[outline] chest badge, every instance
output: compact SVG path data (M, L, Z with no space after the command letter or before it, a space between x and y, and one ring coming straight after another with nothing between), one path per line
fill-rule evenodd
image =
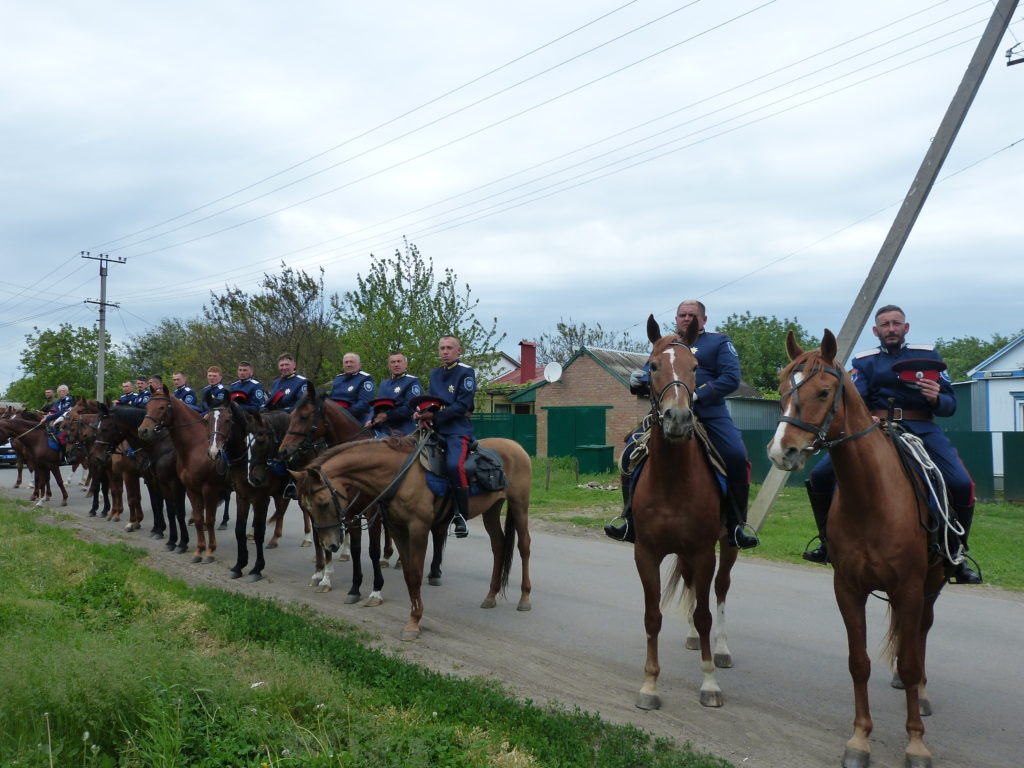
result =
M454 393L454 385L449 385L448 388L449 393Z

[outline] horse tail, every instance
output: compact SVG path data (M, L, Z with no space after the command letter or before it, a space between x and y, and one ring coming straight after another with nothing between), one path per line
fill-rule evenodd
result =
M662 592L661 605L663 609L673 597L678 587L680 580L684 580L684 588L686 582L683 578L682 561L677 555L671 572L666 581ZM680 599L685 600L687 596L685 589Z
M882 649L883 655L888 661L891 668L895 669L898 655L902 625L900 619L900 611L894 610L890 602L887 608L889 616L889 627L884 639Z
M505 525L503 534L502 553L502 564L500 580L500 594L504 597L505 595L511 569L515 546L516 532L514 516L510 510L506 509Z

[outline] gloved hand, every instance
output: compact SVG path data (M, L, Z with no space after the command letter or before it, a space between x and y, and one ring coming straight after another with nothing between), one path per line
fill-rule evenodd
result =
M629 378L629 384L631 389L638 389L644 385L645 381L644 382L645 372L641 369L636 369L631 372Z

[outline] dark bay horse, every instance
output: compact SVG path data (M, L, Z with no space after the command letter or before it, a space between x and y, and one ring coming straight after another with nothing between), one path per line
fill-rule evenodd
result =
M13 446L19 451L34 474L34 488L33 499L40 505L44 498L49 498L48 485L51 476L55 480L62 495L61 506L67 506L68 493L65 487L60 470L60 453L49 447L48 437L44 423L37 418L23 413L11 419L0 421L0 440L10 439Z
M658 639L662 623L661 604L669 599L682 579L684 585L683 602L699 646L689 637L687 647L700 649L703 678L699 699L703 706L723 706L722 692L715 678L715 667L732 667L732 658L725 641L724 606L738 549L727 546L728 538L721 520L721 492L702 444L696 436L697 421L691 407L698 363L690 347L698 332L695 324L688 330L687 339L673 334L662 336L657 321L650 315L647 326L648 337L654 346L650 355L651 423L647 462L634 489L633 510L636 533L634 559L644 592L647 649L643 681L635 705L642 709L658 709L662 703L656 689L660 668L658 657ZM716 590L718 622L714 649L711 640L712 618L709 598L713 581ZM663 559L675 554L674 567L662 591L660 567ZM716 542L721 546L716 578Z
M777 467L789 471L801 469L808 454L825 447L830 451L838 483L829 513L826 533L834 571L834 591L848 636L850 674L853 681L855 704L854 733L845 746L843 766L862 768L869 764L872 723L868 698L870 660L866 647L865 603L871 591L883 592L888 597L890 624L885 648L890 658L895 657L897 672L906 692L906 765L918 768L932 765L931 756L923 741L924 727L921 715L931 711L925 690L925 651L927 634L933 622L934 604L944 583L944 560L928 553L927 534L921 522L928 518L891 440L877 426L850 378L836 360L837 344L832 332L826 329L819 349L803 352L790 331L786 344L791 363L779 374L783 413L777 431L768 445L768 454Z
M189 538L186 523L186 496L184 486L178 477L174 447L168 431L160 430L152 441L141 440L138 430L145 416L145 408L121 405L112 408L100 403L93 453L100 461L127 465L124 472L141 473L147 484L154 521L150 536L159 539L167 535L165 546L168 551L183 553L188 550Z
M218 506L227 485L226 475L219 471L216 463L209 458L207 446L207 429L202 416L183 402L169 394L167 388L162 386L155 390L146 406L145 414L138 430L143 440L154 440L161 431L167 431L174 446L177 472L182 482L191 505L197 542L191 562L214 563L217 544L215 532Z
M358 441L329 449L303 470L293 472L301 501L312 517L319 538L326 549L335 550L340 544L342 532L355 508L354 496L366 497L365 509L378 509L398 548L411 604L410 616L403 632L403 639L411 640L419 637L423 606L421 591L426 547L429 533L450 514L449 506L434 496L427 484L426 472L417 459L421 443L414 436ZM481 516L491 544L493 565L488 592L480 608L495 608L497 595L505 590L517 541L522 565L522 580L518 611L530 611L531 583L529 573L530 541L528 518L531 477L530 458L519 444L511 440L492 438L479 441L481 445L496 450L501 457L508 480L507 489L471 496L469 506L470 518ZM504 531L501 526L500 511L507 500L507 508ZM386 490L393 493L390 499L384 498Z
M252 450L257 430L274 432L267 424L276 424L282 434L288 422L288 415L283 413L248 414L235 403L209 400L206 421L208 440L207 448L209 459L221 462L226 469L236 500L235 536L237 547L237 560L230 570L232 578L240 578L249 561L246 530L251 509L253 517L252 529L256 555L247 580L253 582L261 580L265 566L264 544L270 501L274 500L278 527L283 523L283 515L289 500L282 495L287 481L282 477L264 476L263 482L255 483L251 480L251 468L254 462Z
M86 467L89 480L87 493L92 496L93 501L88 514L95 517L99 511L99 499L102 494L104 503L102 511L99 516L110 521L120 521L120 516L123 511L122 488L104 465L92 459L91 452L95 438L98 407L96 402L82 398L77 400L66 416L62 424L67 438L65 453L71 459ZM114 491L114 504L111 503L111 491ZM141 521L141 509L138 510L139 518Z
M356 440L373 438L373 432L362 425L343 408L322 393L318 396L311 382L307 394L295 407L285 435L280 444L279 456L290 468L303 467L330 446ZM386 567L392 551L390 536L383 529L379 516L370 515L368 524L369 556L374 576L372 590L366 602L366 606L376 606L382 603L383 574L382 567ZM353 569L353 579L346 598L347 603L357 603L361 598L362 573L361 562L362 525L346 526L345 531L351 542ZM318 538L314 537L316 570L310 582L317 592L331 591L332 586L332 552L324 551ZM434 554L429 579L431 584L440 585L444 531L434 536ZM382 557L381 534L386 538ZM362 510L361 506L354 512L357 516Z

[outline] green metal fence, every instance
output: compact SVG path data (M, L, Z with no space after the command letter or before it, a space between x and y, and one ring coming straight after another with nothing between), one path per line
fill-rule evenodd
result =
M472 420L474 432L474 436L478 439L493 437L499 437L514 440L519 443L530 456L535 456L537 451L536 416L532 414L492 413L473 414Z
M1003 458L1004 496L1006 501L1024 502L1024 432L1002 432Z

